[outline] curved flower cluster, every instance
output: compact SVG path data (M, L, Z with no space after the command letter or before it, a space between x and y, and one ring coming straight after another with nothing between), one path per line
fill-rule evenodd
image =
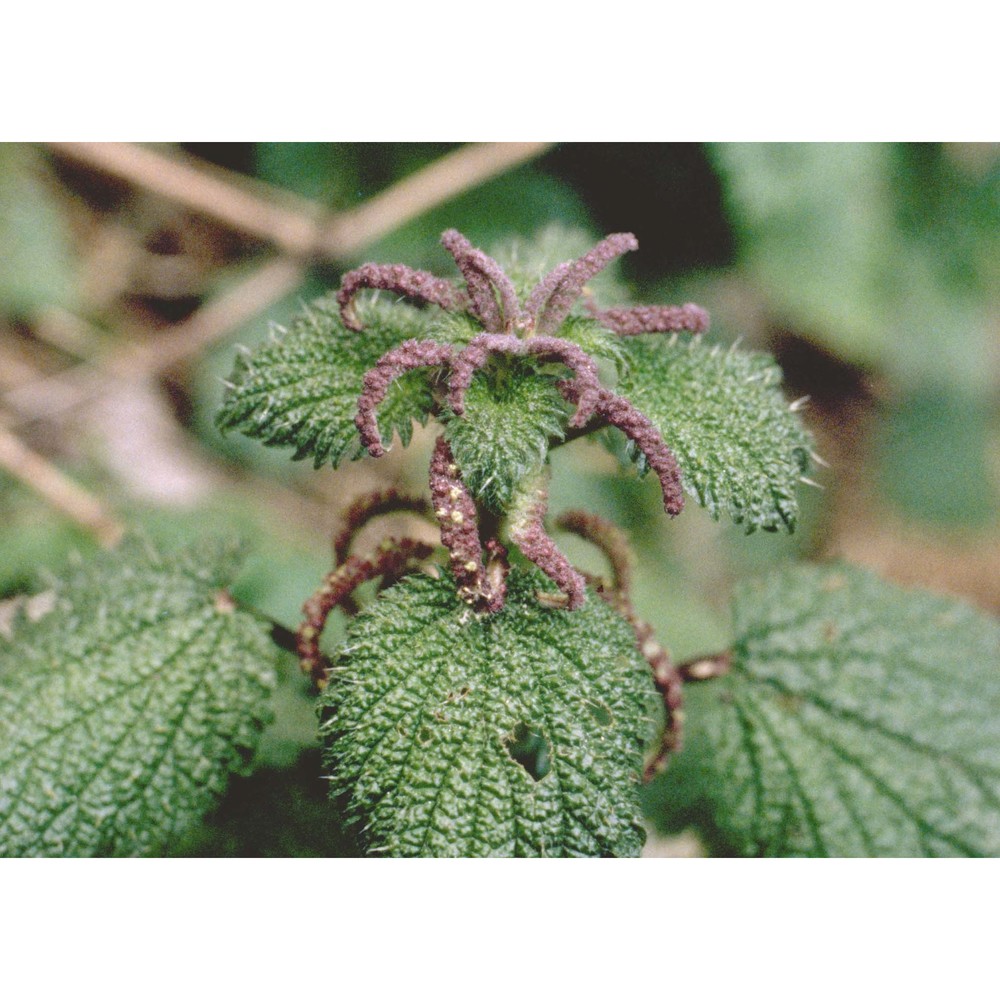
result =
M399 578L413 565L428 558L433 552L433 548L415 539L387 539L372 558L365 559L352 554L326 576L318 590L303 605L304 618L296 634L296 650L302 670L310 676L319 688L325 686L330 663L320 649L320 639L327 620L333 609L348 602L354 590L365 582L381 577L388 580Z
M428 340L409 340L386 352L365 376L355 421L363 445L374 458L385 454L376 413L394 379L415 368L440 368L447 378L447 404L458 418L464 414L466 393L474 377L493 355L527 356L564 365L572 375L558 384L566 400L577 406L569 425L574 428L616 426L639 447L661 482L665 511L674 516L683 508L683 494L677 461L655 426L631 402L600 385L596 363L581 347L556 335L590 280L618 256L639 246L632 233L611 234L578 259L559 264L539 281L523 302L499 264L455 230L447 230L440 239L461 272L465 287L403 265L367 264L345 275L337 298L344 324L354 331L362 328L353 307L355 295L363 289L385 289L420 303L471 315L484 330L461 348ZM431 494L461 596L478 610L495 611L503 606L506 554L494 538L491 558L485 558L473 499L443 437L436 444L430 472ZM558 585L569 608L578 607L584 599L584 581L555 546L542 525L548 501L542 486L511 525L510 539ZM646 333L702 332L708 328L707 312L695 305L599 309L589 302L585 303L593 319L622 337Z
M505 573L496 581L488 574L480 535L475 501L462 479L447 442L442 434L437 440L430 464L429 482L434 510L440 526L442 544L448 549L452 572L458 586L458 595L479 610L492 612L501 609L506 595Z

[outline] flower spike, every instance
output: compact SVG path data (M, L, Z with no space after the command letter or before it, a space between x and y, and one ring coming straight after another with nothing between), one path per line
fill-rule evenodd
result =
M362 443L372 457L381 457L385 453L377 423L376 411L378 406L384 399L389 386L398 377L408 371L422 367L448 365L453 352L450 346L427 340L408 340L386 352L371 370L364 375L363 390L358 400L358 408L355 421Z
M520 317L521 311L516 291L511 281L497 262L483 251L473 247L469 240L456 230L451 229L443 233L441 239L442 244L455 260L466 282L472 310L488 333L500 333L513 328Z
M571 610L579 608L586 600L586 584L583 575L574 568L546 532L543 524L549 501L547 485L542 472L526 490L511 517L509 528L510 537L525 556L554 581L564 595L564 606Z
M442 543L449 551L451 568L457 584L460 597L479 611L495 612L502 608L506 591L505 573L501 573L498 582L488 579L479 532L476 504L460 475L449 445L443 435L437 439L431 460L429 482L434 511L440 525Z
M450 311L464 310L468 304L462 292L449 282L425 271L416 270L404 265L384 265L368 263L344 275L337 299L344 325L351 330L361 331L362 325L355 312L353 300L358 291L365 288L390 291Z
M610 585L613 592L622 600L630 600L633 555L627 539L622 530L609 521L593 513L575 509L566 511L555 520L556 527L574 534L592 543L603 553L611 569L612 577Z
M574 303L582 293L586 283L617 257L624 253L638 248L638 241L632 233L616 233L608 236L587 253L572 263L560 265L541 281L529 297L529 311L534 318L536 329L542 333L551 333L558 329L567 316Z
M566 511L557 521L557 526L574 533L596 545L604 554L612 568L613 580L611 586L598 579L590 578L597 594L623 617L633 629L637 649L649 664L656 687L662 697L665 714L665 723L657 748L644 769L643 780L648 782L665 767L670 755L681 748L683 723L683 676L681 668L674 664L669 652L657 640L652 626L638 617L630 596L631 550L621 530L601 517L581 511Z
M602 388L599 392L594 411L609 424L622 430L636 445L643 454L660 481L665 511L672 516L679 514L685 505L680 472L676 459L654 424L631 403L623 397ZM570 402L578 402L579 390L573 381L560 382L560 389Z
M297 651L303 671L311 676L319 688L324 686L329 663L320 650L320 637L330 614L338 605L344 605L357 587L369 580L389 576L397 578L417 563L430 557L434 550L430 546L411 538L386 541L371 560L352 556L325 577L319 589L305 603L302 610L304 618L297 632Z
M334 539L333 547L335 564L339 565L347 560L354 538L367 523L376 517L399 512L409 512L422 515L430 515L430 506L425 498L401 493L397 488L390 488L370 491L357 498L344 513L344 527Z
M663 333L686 332L701 334L708 330L710 322L707 311L691 302L681 306L642 306L601 310L588 303L588 308L595 319L609 329L621 336L631 336L647 333Z

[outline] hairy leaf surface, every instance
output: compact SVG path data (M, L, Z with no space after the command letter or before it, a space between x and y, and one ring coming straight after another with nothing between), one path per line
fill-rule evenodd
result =
M238 564L233 550L199 548L168 560L134 541L79 568L56 588L55 608L37 622L19 621L11 643L0 643L0 856L139 855L153 853L181 834L216 802L230 774L247 763L268 715L267 701L274 684L274 649L262 623L235 608L224 590Z
M564 436L567 418L572 411L556 387L556 377L537 373L538 365L522 359L497 358L485 369L476 373L465 397L465 412L462 418L446 416L446 435L464 479L473 494L496 508L506 508L523 477L539 470L544 462L552 439L559 440Z
M237 360L228 391L216 419L221 431L238 430L271 446L295 448L294 459L312 458L316 469L328 461L337 466L342 460L360 457L363 451L354 422L364 375L386 351L407 340L427 338L428 316L414 308L388 302L358 302L358 313L365 328L356 333L342 324L335 298L327 297L314 302L285 329L277 328L273 340ZM422 369L405 374L391 384L377 415L385 446L390 445L396 432L405 446L410 440L414 422L425 422L433 404L434 369Z
M759 528L767 530L793 529L798 513L797 491L801 474L808 468L809 437L780 392L781 371L769 355L708 346L700 341L646 337L627 340L628 370L617 389L654 422L677 457L685 487L716 519L726 513L749 532Z
M631 627L593 594L582 609L572 612L542 608L535 595L545 579L538 574L514 570L506 607L496 615L476 616L457 598L451 578L409 577L385 593L355 620L322 699L325 757L333 789L367 850L397 856L503 856L636 855L644 840L635 790L657 702L648 666L637 652Z
M858 568L798 567L743 588L735 602L736 636L731 674L689 689L687 761L710 804L716 827L739 852L747 854L834 856L1000 855L1000 622L953 599L897 588Z

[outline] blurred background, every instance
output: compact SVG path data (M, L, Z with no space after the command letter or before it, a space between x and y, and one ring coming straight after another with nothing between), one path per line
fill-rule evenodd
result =
M793 559L846 558L897 581L959 596L1000 614L1000 144L242 144L0 146L0 623L66 563L137 529L169 546L220 531L249 539L252 553L237 594L294 629L300 606L330 566L329 541L348 502L377 485L422 489L432 435L418 434L409 450L320 471L239 436L221 437L212 424L238 345L254 346L310 299L339 284L342 271L370 259L454 272L437 238L453 226L483 248L556 225L597 237L612 231L634 231L641 249L623 260L621 274L638 302L697 302L710 309L715 341L773 352L785 371L789 398L810 397L802 413L828 466L812 470L794 535L744 534L738 526L711 521L694 503L673 523L663 514L656 483L624 472L599 447L579 441L555 453L552 512L584 505L626 527L639 553L636 604L679 660L720 650L729 642L728 598L735 583ZM335 854L345 849L318 779L314 716L304 683L290 659L256 774L236 782L220 810L180 852L207 854ZM662 777L646 790L651 854L701 851L668 817L669 786ZM573 558L595 570L600 566L582 543L561 539Z

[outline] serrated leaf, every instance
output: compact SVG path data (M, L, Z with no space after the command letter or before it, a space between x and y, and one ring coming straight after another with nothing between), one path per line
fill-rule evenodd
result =
M735 601L736 639L731 673L717 680L689 687L687 764L696 759L697 784L709 803L716 827L738 852L746 854L837 856L1000 855L1000 622L953 599L901 589L857 568L845 567L798 567L742 588Z
M667 340L661 337L631 338L626 342L628 370L617 389L655 423L677 458L686 490L717 519L725 513L748 530L793 530L798 512L797 491L802 473L808 468L809 437L780 391L781 371L769 355L710 346L699 340Z
M460 418L444 415L446 436L463 477L473 494L495 508L506 508L522 478L540 469L545 460L552 439L561 440L571 410L556 387L557 377L539 373L532 362L515 358L498 358L474 377L465 397L465 414Z
M169 559L137 542L129 542L81 567L56 587L55 608L37 622L20 621L11 643L0 648L0 856L71 856L152 854L182 834L206 812L226 786L228 774L246 765L268 715L267 700L275 682L274 651L264 625L235 607L224 593L238 562L233 552L204 546Z
M358 333L342 325L334 297L318 299L294 319L287 330L278 330L273 341L238 359L216 422L221 431L238 430L271 446L295 448L294 459L312 458L316 469L329 460L335 467L344 459L358 458L363 452L354 422L364 375L386 351L408 339L427 337L429 318L416 309L383 301L359 304L359 315L365 327ZM393 381L377 414L385 445L398 433L404 445L409 442L414 422L425 422L433 404L431 371L419 369Z
M544 609L534 594L544 577L516 570L510 576L507 606L495 615L476 616L457 598L451 578L410 577L384 594L355 620L321 701L326 762L333 790L368 851L400 856L502 856L637 855L644 839L637 800L638 777L657 701L648 666L637 652L631 627L593 594L580 611Z

